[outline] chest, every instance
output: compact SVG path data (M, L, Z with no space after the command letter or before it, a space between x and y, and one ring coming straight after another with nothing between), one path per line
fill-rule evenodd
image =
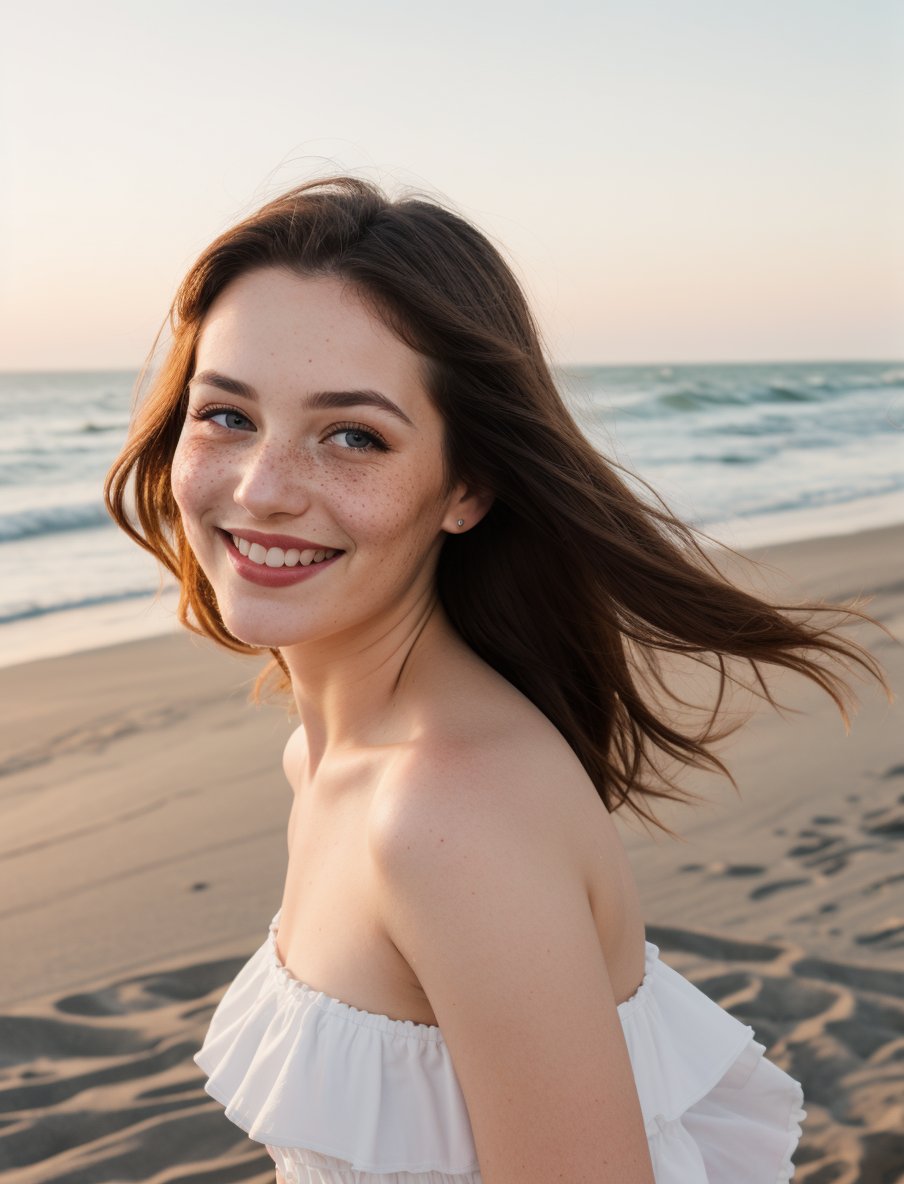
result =
M368 842L368 812L371 798L363 793L347 793L329 801L319 801L296 794L288 827L289 858L277 942L281 961L296 979L358 1008L398 1019L436 1025L436 1018L416 977L382 926Z

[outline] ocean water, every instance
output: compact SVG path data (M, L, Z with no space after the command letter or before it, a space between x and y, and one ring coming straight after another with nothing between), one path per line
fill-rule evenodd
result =
M850 531L904 521L904 362L572 367L557 371L560 387L582 425L601 450L652 485L674 512L720 541L740 547ZM174 627L174 594L152 558L131 543L108 519L102 501L102 481L126 434L136 373L130 372L0 373L0 401L5 425L0 450L0 665Z
M722 542L741 548L844 533L904 521L904 363L832 363L585 367L560 372L560 384L588 434L605 453L648 481L679 516Z

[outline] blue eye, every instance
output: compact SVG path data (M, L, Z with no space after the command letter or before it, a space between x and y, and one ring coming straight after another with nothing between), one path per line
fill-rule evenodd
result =
M347 429L340 433L344 438L346 446L353 449L366 448L373 444L373 438L368 433L355 429Z
M212 419L214 423L218 423L222 427L230 427L235 430L240 431L252 422L239 411L215 411L212 415L205 418Z
M351 451L367 452L372 450L387 451L387 446L384 440L373 431L357 425L342 425L332 430L329 437L338 441L343 449Z
M251 421L240 412L233 408L212 406L193 413L193 418L200 421L211 421L228 430L243 430L245 425L250 425Z

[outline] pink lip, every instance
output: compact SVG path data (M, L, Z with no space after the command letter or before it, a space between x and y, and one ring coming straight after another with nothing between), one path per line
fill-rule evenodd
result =
M251 543L257 543L268 549L272 547L279 547L285 550L296 548L300 550L310 549L317 550L335 549L325 544L306 540L291 536L276 534L267 534L251 530L232 530L224 527L221 532L229 536L234 534L247 540Z
M295 584L311 578L340 558L344 552L340 551L332 557L306 566L272 568L255 563L241 554L235 546L230 536L223 531L228 555L237 574L248 581L264 587L283 587ZM248 532L242 532L240 537L246 538L252 542L260 541L262 545L281 546L285 549L298 545L299 540L290 539L286 536L274 536ZM305 544L305 548L313 545ZM266 541L275 539L280 541ZM314 549L328 549L318 547Z

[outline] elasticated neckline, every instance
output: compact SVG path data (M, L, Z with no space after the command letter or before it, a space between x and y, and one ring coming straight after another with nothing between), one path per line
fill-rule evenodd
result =
M281 911L279 909L270 924L268 937L271 967L284 990L297 993L317 1006L353 1023L378 1028L386 1032L410 1038L444 1042L439 1026L406 1019L398 1020L385 1015L358 1008L310 985L295 977L281 959L278 951L277 936ZM624 1016L644 1001L651 989L651 980L660 950L653 943L645 942L645 970L642 980L632 995L616 1006L620 1015Z

